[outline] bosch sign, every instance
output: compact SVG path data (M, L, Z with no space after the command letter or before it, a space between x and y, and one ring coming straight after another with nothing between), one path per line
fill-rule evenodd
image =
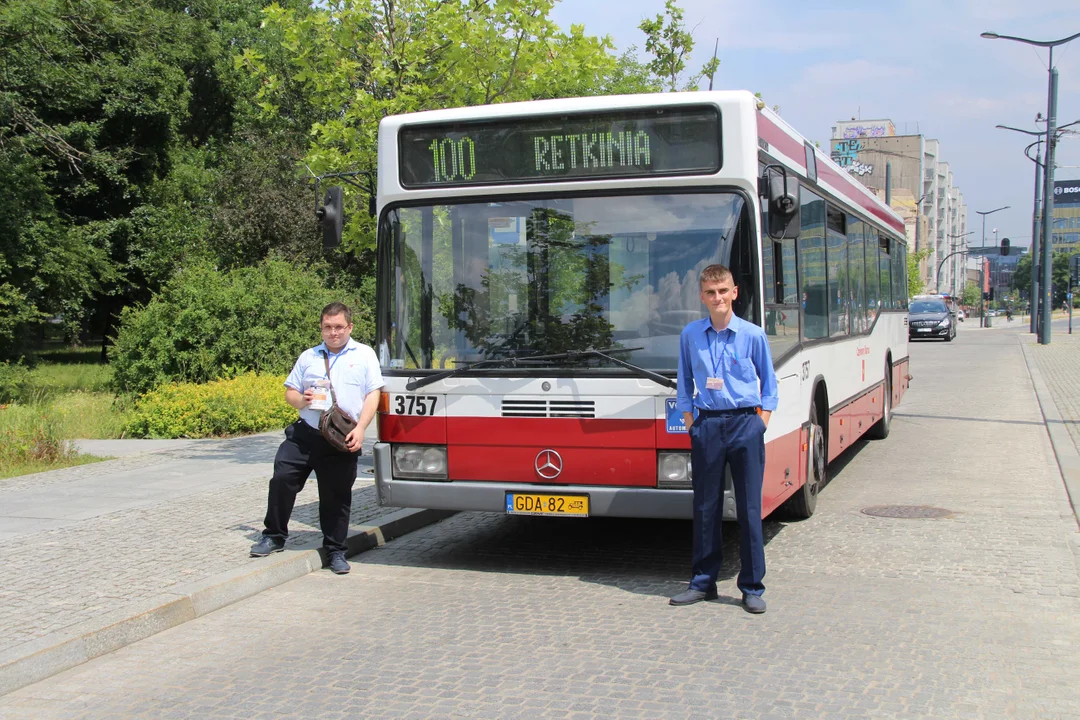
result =
M1063 181L1055 182L1054 191L1055 203L1075 204L1080 204L1080 181Z

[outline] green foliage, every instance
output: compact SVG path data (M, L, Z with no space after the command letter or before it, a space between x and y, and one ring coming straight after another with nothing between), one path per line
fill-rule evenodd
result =
M119 393L140 395L166 382L179 381L200 383L241 372L286 373L303 350L319 343L319 310L340 295L327 288L320 273L279 260L268 260L257 266L222 273L206 265L195 265L180 272L146 306L124 310L115 343L113 388Z
M666 90L671 91L697 89L699 81L704 77L712 77L719 65L718 58L712 58L701 71L687 78L680 85L680 81L686 69L686 60L691 54L695 44L692 32L685 29L683 11L674 0L666 0L664 12L656 15L654 19L644 19L638 27L646 34L645 48L653 57L646 67L661 80Z
M0 366L0 403L9 403L20 397L24 392L29 383L30 372L27 367L19 363L3 362Z
M1061 308L1066 301L1066 295L1068 291L1069 273L1069 258L1076 253L1068 252L1054 252L1051 269L1052 275L1052 304L1054 308ZM1032 257L1030 252L1020 256L1012 277L1012 287L1026 296L1030 296L1031 284L1031 273Z
M0 475L8 475L13 467L29 464L57 465L63 464L75 455L63 437L56 419L34 408L8 408L0 411Z
M929 257L930 251L929 247L913 253L909 252L907 256L907 267L908 297L910 298L923 293L925 289L926 285L922 278L923 276L920 270L920 265L925 259Z
M976 307L979 303L981 299L981 293L978 284L969 280L966 284L963 292L961 304L967 307Z
M312 119L295 93L285 99L300 127L265 122L251 103L258 87L248 72L235 66L233 56L248 48L265 54L272 64L281 53L280 36L260 28L265 0L196 0L187 3L159 2L122 3L112 0L24 0L0 4L0 185L9 191L0 196L0 358L22 356L33 333L49 317L60 318L71 341L82 333L109 334L122 306L147 300L178 267L208 257L206 243L218 198L233 193L222 185L224 159L237 157L259 144L237 136L241 130L256 131L262 145L272 136L276 148L305 133ZM308 5L302 0L280 0L302 14ZM265 253L245 258L249 265L265 258Z
M205 384L171 383L146 394L140 399L126 429L134 436L162 438L195 438L218 437L257 432L283 427L296 419L298 412L284 401L284 375L261 375L246 373L233 379L213 381Z
M363 189L344 187L352 217L346 222L344 244L351 250L373 247L376 223L365 210L375 189L377 123L387 115L449 107L606 93L647 91L656 87L640 64L625 56L621 61L612 54L611 40L586 35L581 25L562 33L549 16L555 0L399 0L393 4L374 0L323 3L306 12L272 5L266 12L266 28L279 35L290 59L287 67L275 66L263 51L246 50L237 62L260 81L257 101L269 118L281 117L297 86L319 120L311 126L311 145L305 160L315 173L361 170Z

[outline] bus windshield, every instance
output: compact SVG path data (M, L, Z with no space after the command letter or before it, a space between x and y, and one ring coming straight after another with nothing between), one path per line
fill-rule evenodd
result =
M679 334L687 322L706 316L699 296L698 277L704 267L717 262L731 265L741 292L734 309L742 316L755 321L751 230L745 198L733 192L703 193L513 199L499 201L396 207L384 213L379 234L380 296L377 343L382 364L389 369L449 369L461 364L517 356L591 349L626 348L618 358L650 370L676 371ZM597 358L588 361L592 367L611 366Z

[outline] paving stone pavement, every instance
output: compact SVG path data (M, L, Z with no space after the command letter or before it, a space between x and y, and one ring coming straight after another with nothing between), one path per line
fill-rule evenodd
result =
M1029 344L1029 349L1052 394L1054 402L1077 449L1080 450L1080 332L1072 335L1058 332L1052 333L1050 345Z
M125 508L119 499L97 498L105 506L88 511L86 519L66 520L64 526L37 532L20 532L9 529L20 518L0 517L0 530L9 527L0 550L0 648L15 651L19 645L157 596L175 586L206 578L259 560L248 558L247 550L261 533L269 478L280 433L223 441L208 441L165 452L129 457L0 482L0 507L8 508L30 496L40 497L42 491L76 504L118 476L152 494L150 500ZM317 487L313 478L297 499L288 545L293 547L319 538ZM361 524L386 512L377 505L370 474L362 474L353 493L352 524ZM108 503L115 502L121 509L108 511ZM41 519L30 517L24 522L42 524Z
M724 564L718 601L672 609L665 600L686 585L690 547L689 522L602 519L558 520L463 513L364 554L349 576L308 575L0 698L0 716L7 718L283 718L426 717L1080 718L1080 578L1077 567L1077 531L1019 346L1011 333L964 333L954 342L911 346L913 385L897 411L889 440L862 444L835 463L814 517L800 523L766 522L769 613L752 617L736 606L735 563ZM860 510L882 504L927 505L952 511L946 518L930 520L873 518ZM737 540L731 527L725 556L737 558Z

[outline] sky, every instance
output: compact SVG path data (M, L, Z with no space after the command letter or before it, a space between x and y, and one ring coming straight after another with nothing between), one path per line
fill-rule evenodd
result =
M720 64L713 89L744 89L762 93L763 98L803 135L828 149L832 126L839 120L888 118L895 123L898 134L921 134L940 141L941 159L948 162L968 208L969 242L981 244L981 218L975 211L1011 206L986 218L986 233L991 243L995 227L1017 247L1030 244L1035 166L1022 152L1034 138L996 128L997 123L1036 131L1035 114L1047 112L1048 51L1012 41L980 39L984 31L1038 40L1056 40L1080 32L1080 0L919 0L855 4L824 0L679 0L687 29L692 29L696 45L687 67L697 72L710 58L718 38ZM567 31L571 24L583 24L588 35L609 36L620 52L634 45L644 61L644 34L637 28L642 20L663 12L664 0L560 0L551 16ZM1054 50L1054 63L1059 72L1058 125L1080 119L1080 42L1079 38ZM1067 134L1057 146L1056 179L1080 179L1080 136Z

